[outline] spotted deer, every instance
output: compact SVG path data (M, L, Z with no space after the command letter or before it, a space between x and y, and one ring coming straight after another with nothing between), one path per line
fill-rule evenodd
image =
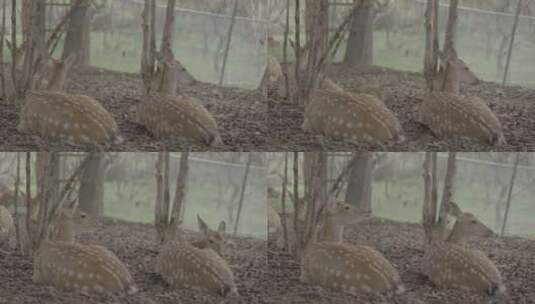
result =
M493 235L492 230L486 226L473 215L462 211L453 201L449 207L449 215L454 219L452 228L435 226L433 233L433 241L425 248L423 270L425 274L436 286L450 288L457 288L495 295L505 295L506 288L499 271L491 260L481 251L469 248L465 242L469 237L488 237Z
M9 210L5 207L1 205L0 206L0 245L9 240L9 238L13 230L14 226L13 218Z
M43 241L34 255L33 272L32 281L38 284L50 285L62 290L80 290L85 292L108 293L136 293L137 289L127 268L113 253L104 247L96 245L83 245L74 240L76 229L89 221L84 214L70 210L59 214L55 222L52 235L54 239Z
M316 133L338 140L347 140L353 142L361 142L382 143L390 141L403 141L402 129L399 121L393 112L386 107L382 100L377 97L375 92L369 93L367 92L349 93L329 79L322 81L319 88L312 94L309 102L306 106L304 120L302 127L305 131Z
M358 213L351 205L343 203L337 203L332 209L326 212L323 225L318 236L318 241L311 241L303 253L301 264L301 282L341 291L352 294L363 292L377 293L382 292L392 292L401 293L405 291L401 283L399 273L389 261L379 252L371 247L346 244L342 242L343 229L345 225L366 219L370 215Z
M485 102L480 98L476 96L463 96L459 94L459 79L466 78L467 72L457 66L460 66L454 62L450 65L453 67L449 72L439 72L439 76L435 81L434 90L427 94L419 109L419 118L420 122L427 126L436 136L446 138L464 138L494 145L502 145L506 143L501 124L498 119ZM448 62L452 62L451 58Z
M226 224L224 220L220 222L217 230L212 230L204 221L198 214L197 217L199 230L202 234L202 238L199 240L191 242L192 246L202 249L208 248L211 249L219 255L219 256L224 257L225 234L226 230Z
M48 139L63 140L76 144L88 144L98 146L107 142L121 140L116 122L112 115L96 100L88 96L62 92L68 70L74 61L74 56L71 56L62 61L52 60L52 72L46 89L32 91L28 93L20 115L20 121L17 128L19 132L28 134L37 135Z
M204 248L199 248L189 243L184 239L181 229L172 223L164 233L164 244L159 254L156 259L155 269L158 274L168 283L171 288L181 289L186 288L193 288L202 291L223 296L238 296L238 292L234 280L233 272L227 263L218 253L208 246Z
M156 77L160 83L158 91L145 96L141 102L136 106L132 117L135 122L142 125L152 134L157 137L175 137L202 144L209 145L221 145L222 142L216 121L210 113L201 103L198 99L181 95L176 95L177 89L177 77L180 67L178 61L162 60Z
M384 98L384 91L375 86L362 86L360 91L354 92L348 92L324 75L319 75L318 84L312 88L309 100L305 106L304 121L302 125L302 130L318 134L337 140L346 140L352 142L359 142L382 143L390 141L404 141L401 124L395 115L384 103L380 98ZM306 71L305 64L308 60L308 47L297 48L291 40L290 45L294 48L294 52L302 58L300 70ZM295 68L290 68L288 77L293 93L297 94L297 83L295 75Z

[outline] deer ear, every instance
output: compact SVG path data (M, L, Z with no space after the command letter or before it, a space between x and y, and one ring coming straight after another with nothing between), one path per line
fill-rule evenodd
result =
M64 64L68 67L70 67L74 62L76 58L76 55L74 53L70 53L63 61Z
M218 232L223 233L227 232L226 231L226 225L225 221L221 221L218 227Z
M461 210L455 202L450 202L449 205L449 214L453 216L458 217L462 212Z
M197 216L197 217L199 229L201 232L206 233L208 231L208 227L207 225L202 219L198 213Z

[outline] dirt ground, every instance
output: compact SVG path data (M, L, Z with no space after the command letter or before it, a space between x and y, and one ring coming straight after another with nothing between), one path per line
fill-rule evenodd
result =
M220 88L214 85L199 82L191 86L183 88L182 93L188 96L193 96L198 98L214 116L219 128L224 145L216 147L199 146L172 139L159 140L154 138L142 127L132 122L129 118L132 107L141 100L143 89L142 82L138 74L121 73L89 67L70 73L65 88L69 92L88 95L98 100L113 115L117 122L124 141L119 144L111 144L102 148L108 151L144 151L179 150L186 148L196 151L216 150L227 151L258 151L267 150L268 146L265 140L267 136L267 109L264 95L258 91L245 90L232 88ZM49 142L40 138L19 133L16 129L18 122L18 111L14 106L0 102L0 150L4 151L47 150L68 151L79 150L87 150L91 147L77 146L61 142Z
M350 91L364 81L375 83L384 88L387 96L385 102L388 107L393 110L400 121L407 140L401 144L391 143L382 146L363 143L358 145L347 142L338 142L310 134L301 130L301 126L303 122L303 109L295 105L280 103L270 109L269 132L270 137L266 139L273 151L303 151L323 149L333 151L361 150L365 151L443 151L447 150L464 151L535 151L535 90L521 87L509 86L503 87L495 83L483 82L479 84L462 88L462 93L469 95L477 95L487 102L500 121L507 141L507 145L496 147L464 140L442 140L433 136L427 128L416 121L417 106L423 101L425 82L421 73L403 72L376 67L364 70L351 69L340 65L334 65L327 74L346 89Z
M165 282L153 271L158 246L155 241L155 230L151 225L111 222L104 224L100 224L97 229L88 233L82 233L79 238L80 242L88 244L100 244L105 246L116 254L128 267L140 292L136 294L127 296L97 295L87 295L77 292L67 292L59 291L54 288L34 284L31 279L32 273L32 262L27 258L13 252L7 252L7 248L0 248L0 304L29 304L34 303L45 304L126 303L131 304L224 303L266 303L262 299L270 294L265 281L267 270L266 241L249 238L230 238L225 254L233 271L240 296L239 298L224 298L190 290L172 290L165 286ZM193 239L199 236L194 232L188 232L187 239Z
M404 294L391 296L385 295L360 295L356 296L348 295L304 285L299 282L299 265L294 258L274 248L270 243L268 255L270 289L272 293L269 299L264 300L269 303L328 303L332 304L347 303L392 303L421 304L446 303L450 304L459 303L466 303L477 304L489 303L492 298L454 289L437 289L421 274L420 265L423 254L423 230L420 225L389 222L381 222L376 220L346 228L344 239L349 243L372 246L382 252L395 266L399 270L402 281L407 290ZM508 237L501 239L484 239L474 240L471 245L485 252L488 257L496 264L501 273L507 288L508 295L505 302L513 304L528 303L535 303L535 260L533 256L535 249L535 240Z

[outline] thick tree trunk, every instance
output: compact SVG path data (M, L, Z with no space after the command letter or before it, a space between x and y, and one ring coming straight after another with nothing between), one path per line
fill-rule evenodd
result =
M72 0L70 5L75 5L77 1L81 2L75 9L67 27L67 31L63 53L63 58L67 58L73 52L76 56L76 65L89 65L90 61L90 34L91 26L90 1L84 0Z
M345 202L354 206L363 212L371 212L372 186L371 188L372 179L372 175L374 164L372 157L372 153L368 152L353 152L360 155L354 156L357 157L355 164L352 167L349 176L345 198Z
M327 156L326 152L305 152L304 155L303 167L305 194L306 209L305 222L305 226L301 237L302 239L297 242L300 246L299 251L305 249L308 243L314 240L317 232L318 222L322 212L326 209L329 202L327 175Z
M313 1L306 1L305 12L305 22L307 46L316 45L317 42L319 46L317 52L319 57L327 48L329 36L329 14L328 16L329 8L329 0L315 0Z
M362 0L360 4L356 4L357 0L355 0L355 5L358 5L357 11L351 20L351 24L344 61L348 65L353 67L358 66L370 66L373 62L373 1L367 0Z
M97 219L103 216L104 180L104 159L102 153L94 153L94 152L89 155L89 162L82 175L80 188L79 191L79 208L83 211L87 213L93 218Z

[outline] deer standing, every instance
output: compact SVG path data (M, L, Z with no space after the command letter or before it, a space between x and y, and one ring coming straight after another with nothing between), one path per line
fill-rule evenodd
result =
M117 292L136 293L137 289L127 268L113 253L104 247L96 245L85 245L75 242L75 230L88 223L88 219L85 213L74 210L67 210L60 213L54 223L52 240L44 240L34 255L33 272L32 280L39 284L50 285L63 290L81 290L87 292L108 293Z
M404 288L400 281L399 273L389 261L378 251L368 246L359 246L342 243L343 230L345 225L363 220L369 216L356 211L350 205L343 203L337 203L332 209L326 212L323 226L318 236L318 242L312 240L304 251L301 263L301 282L354 294L361 292L387 292L394 291L398 293L404 292Z
M157 92L147 95L143 99L136 107L134 111L133 120L137 123L142 125L152 134L157 137L176 137L185 139L194 142L209 145L221 145L222 141L218 129L216 121L207 109L196 98L180 95L176 95L177 89L177 77L181 66L176 60L162 60L155 79L161 82Z
M76 144L83 143L97 146L110 141L121 141L118 132L118 127L112 115L97 101L89 96L73 94L62 92L68 70L75 59L71 56L62 61L53 60L52 72L46 89L29 92L21 112L19 124L17 128L19 132L36 135L55 140L64 140Z
M202 241L194 244L185 241L180 228L171 223L164 233L164 244L156 260L155 270L173 288L194 288L203 291L224 296L232 295L238 297L238 292L234 280L233 272L227 263L216 250L222 251L222 239L216 238L209 238L207 233L204 233L204 237ZM202 230L208 231L203 222L199 221Z
M435 226L432 241L425 249L423 268L425 275L436 285L440 287L449 287L465 289L492 295L501 295L505 294L506 289L501 277L500 273L493 262L482 252L478 250L469 248L465 243L468 238L473 236L486 237L492 236L494 233L471 213L463 212L455 203L451 202L449 208L449 215L454 217L455 221L451 230L445 227Z

